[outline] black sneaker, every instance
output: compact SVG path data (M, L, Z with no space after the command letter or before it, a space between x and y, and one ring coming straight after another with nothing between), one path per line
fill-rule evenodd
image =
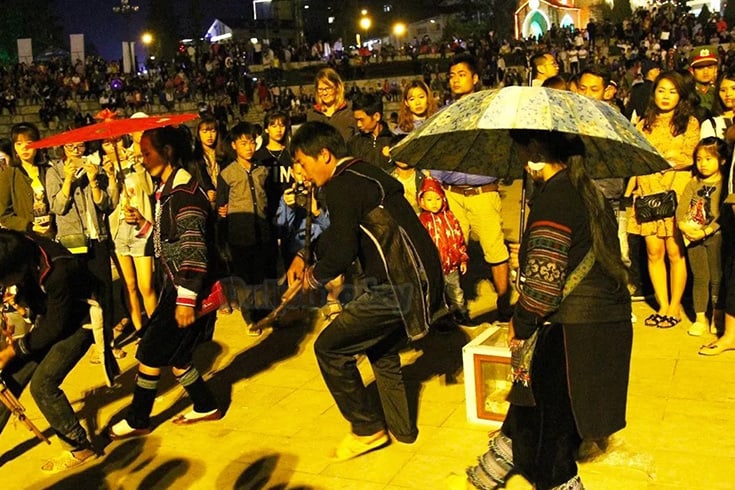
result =
M635 288L629 288L631 292L630 291L631 297L631 301L637 302L638 301L644 301L646 298L642 288L638 287L633 287Z
M446 335L458 330L458 325L452 320L445 321L439 322L435 324L434 329L437 333Z
M461 326L468 327L476 327L482 323L478 321L471 318L468 312L462 312L456 311L452 314L452 318L455 323Z

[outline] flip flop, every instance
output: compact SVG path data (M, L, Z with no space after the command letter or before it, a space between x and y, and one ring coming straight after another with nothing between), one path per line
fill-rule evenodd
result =
M721 345L714 341L713 343L701 346L698 352L699 355L706 356L716 356L724 352L731 350L735 350L735 347L731 346L725 346Z
M345 461L386 446L390 444L390 439L387 433L383 433L371 441L367 442L360 440L354 435L350 433L345 437L335 449L332 459L338 461Z

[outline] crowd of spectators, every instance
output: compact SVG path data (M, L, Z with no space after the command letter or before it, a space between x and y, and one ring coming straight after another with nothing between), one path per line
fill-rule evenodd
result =
M619 88L617 97L626 99L637 75L635 62L645 59L658 64L664 69L685 67L691 47L706 44L715 46L724 65L729 65L735 57L735 29L729 28L722 17L715 14L708 19L678 10L672 3L649 9L639 9L628 19L615 25L610 20L592 21L583 28L551 26L543 35L519 40L500 39L493 31L463 39L447 36L445 41L414 37L400 46L377 42L362 48L344 45L341 38L331 42L320 41L299 47L274 43L270 46L248 41L198 46L181 46L174 57L147 60L137 74L123 73L120 61L106 61L98 56L87 56L84 61L60 59L40 63L0 66L0 113L15 114L19 105L38 104L40 120L44 125L80 123L84 117L77 101L97 101L102 108L122 109L126 112L153 111L153 105L161 105L171 112L180 101L198 102L202 111L209 110L225 123L244 118L253 107L262 112L274 109L288 110L295 121L299 122L314 99L310 87L287 87L283 72L298 62L326 63L339 72L343 80L350 81L366 78L365 65L411 59L415 62L413 75L421 75L440 101L451 100L446 81L445 58L458 51L467 51L477 59L482 87L528 84L530 74L530 60L536 52L549 52L555 56L563 74L574 75L590 64L607 66ZM381 90L386 101L396 100L400 92L399 79L394 77L375 87L348 86L347 97L352 98L359 91ZM254 76L250 69L254 65L263 70Z
M583 29L553 27L541 37L511 42L497 39L494 33L435 46L426 40L400 48L416 59L422 54L456 52L447 75L434 57L422 64L420 78L345 84L337 71L353 66L350 51L340 44L315 43L310 50L283 48L283 59L270 47L212 45L205 54L184 45L172 61L148 65L142 73L123 74L119 64L91 56L72 65L63 61L1 68L2 107L14 114L18 103L39 105L42 123L83 119L80 101L95 101L105 108L139 112L157 104L171 111L179 101L198 102L202 117L193 136L185 129L161 128L132 136L132 144L117 139L101 142L102 150L78 141L62 145L63 157L50 165L28 144L41 138L37 127L24 121L10 130L15 165L0 172L0 225L19 232L33 231L58 240L95 275L103 330L124 332L123 318L114 328L110 252L137 258L155 256L168 275L157 306L130 307L128 313L140 341L133 401L124 419L107 428L111 440L147 435L161 368L168 365L195 405L172 422L179 425L218 420L224 415L191 361L196 342L211 335L212 323L196 322L195 309L207 273L233 276L252 289L252 300L239 303L248 332L256 335L273 306L267 284L275 284L282 270L311 289L363 276L380 281L370 295L345 299L345 315L337 292L319 311L338 327L323 329L314 347L324 378L353 433L336 447L335 459L349 459L389 443L387 428L398 441L411 444L418 432L408 412L400 376L399 344L428 333L429 318L411 319L397 308L381 242L375 254L365 254L354 230L399 222L403 231L426 226L432 237L444 235L434 228L446 202L453 213L451 228L459 235L478 238L497 296L497 320L513 319L509 341L526 341L567 295L562 279L535 278L536 284L553 285L554 300L532 311L522 299L535 285L526 281L515 309L510 304L508 252L502 227L499 186L496 177L410 169L389 158L396 128L383 118L383 101L403 102L397 128L405 134L424 123L443 104L472 94L477 88L530 83L531 59L545 62L573 81L572 91L603 101L612 81L623 99L640 80L642 59L667 71L653 80L652 92L637 127L672 165L671 172L639 176L615 200L621 207L666 191L676 193L680 208L647 222L629 207L627 232L645 245L650 279L658 308L642 322L647 326L668 330L686 319L681 303L686 281L686 255L693 265L695 321L686 332L690 335L719 334L721 338L703 346L698 354L710 356L735 349L735 293L719 301L721 275L735 277L730 260L724 268L714 256L722 238L716 209L726 185L721 168L730 159L723 140L734 108L723 95L735 80L725 69L715 85L698 77L697 70L730 64L735 53L735 34L718 15L704 20L667 5L648 11L640 10L620 25L590 23ZM360 411L378 404L343 397L358 374L354 360L370 342L384 343L386 326L401 338L380 358L369 356L376 373L396 386L377 387L395 413L369 413L370 425ZM566 141L550 144L549 138L517 132L530 175L544 185L576 163ZM615 259L609 286L593 286L617 297L616 318L564 320L565 328L597 321L607 333L613 324L625 337L618 359L623 367L629 364L631 321L622 257ZM304 214L303 231L313 225L312 219L328 220L315 266L306 269L306 252L286 259L286 237L301 237L302 225L277 218ZM614 217L589 179L582 181L591 202L570 178L556 198L580 192L563 213L554 206L534 206L533 212L557 209L559 221L567 219L572 210L597 208ZM467 310L457 272L465 274L469 257L464 253L447 261L443 274L454 277L452 328L478 326ZM284 87L278 71L302 55L327 62L308 89ZM59 423L46 416L55 431L73 442L69 455L43 466L51 471L74 468L95 456L86 433L65 434ZM569 441L564 457L571 460L569 482L581 485L572 456L585 435L572 421L571 399L557 409L569 422L560 430ZM555 331L552 345L543 339L540 352L566 377L562 335ZM623 427L628 371L616 379L618 420L602 430L604 437ZM589 259L590 267L621 251L614 237L599 247L606 255L580 254L570 277ZM387 61L392 55L387 45L354 54L361 64ZM544 416L511 411L504 427L512 432L527 418L535 423ZM364 206L371 210L396 208L385 218L371 211L359 220L339 214ZM411 231L413 258L420 257L428 235ZM130 181L136 171L143 182L153 178L160 187L142 192ZM243 120L253 107L266 114L262 128ZM129 225L125 237L106 228L110 216ZM392 270L407 262L400 249L389 246ZM77 363L91 343L91 333L79 334ZM357 343L341 334L354 324L365 330ZM391 314L384 320L371 309L358 310L366 299ZM700 121L716 127L715 117L724 128L712 137L700 130ZM247 72L250 63L264 65L266 76L256 79ZM644 299L643 283L630 282L629 296ZM606 237L620 222L612 219L595 236ZM536 445L514 431L514 447ZM546 238L536 227L531 213L528 237ZM291 123L307 120L289 144ZM697 118L696 107L711 110L714 117ZM688 64L692 72L691 88L680 70ZM351 264L358 255L365 270L353 272ZM600 78L595 97L587 79ZM311 153L312 140L330 142ZM530 264L533 251L527 247L520 256ZM587 230L591 216L574 217ZM312 235L305 235L299 249L310 247ZM613 73L611 79L600 75L600 66ZM417 274L412 291L423 291ZM557 387L568 383L538 379ZM671 270L668 289L665 257ZM411 213L421 208L423 221ZM595 342L609 351L609 342Z

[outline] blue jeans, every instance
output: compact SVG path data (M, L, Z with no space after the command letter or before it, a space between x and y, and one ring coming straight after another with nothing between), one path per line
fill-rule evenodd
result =
M91 330L80 328L71 335L55 343L45 355L20 360L15 358L3 371L3 378L8 388L16 397L20 397L21 392L30 381L31 394L37 405L53 430L59 437L66 449L73 450L89 447L90 443L86 431L81 425L60 385L68 374L91 346L93 339ZM9 420L10 413L4 405L0 405L0 433Z
M460 272L458 267L452 271L444 274L445 288L445 296L450 307L454 311L462 313L467 313L468 310L463 291L460 284Z

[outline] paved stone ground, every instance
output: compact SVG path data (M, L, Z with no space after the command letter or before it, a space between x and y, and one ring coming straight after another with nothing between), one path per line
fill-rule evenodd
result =
M403 354L407 384L417 407L420 435L415 445L394 445L348 462L332 463L328 454L349 429L323 383L311 349L318 329L308 314L290 312L283 327L256 338L246 336L239 314L219 318L214 341L200 347L196 363L211 383L227 411L224 420L183 428L169 422L177 414L189 410L189 404L170 374L164 376L154 408L155 430L148 437L108 444L98 435L109 421L118 419L131 398L134 373L133 348L120 364L124 371L116 388L103 388L99 367L83 359L63 385L83 421L104 449L104 456L74 471L47 477L38 469L45 460L59 453L56 439L51 447L34 440L24 426L10 424L0 437L0 481L3 489L202 489L437 490L445 488L445 478L452 472L461 473L485 449L489 427L466 422L460 348L484 328L464 329L449 335L430 335ZM735 435L735 352L711 359L697 356L697 349L706 339L687 336L687 321L668 331L649 328L636 323L629 398L628 427L615 436L610 450L579 467L587 488L594 490L694 490L734 488ZM480 278L471 307L472 315L492 320L494 300L492 286ZM507 235L514 238L518 215L518 184L503 190ZM27 392L21 397L31 419L50 436L50 431ZM644 303L636 303L633 310L641 321L653 310ZM368 363L360 363L366 381L372 380Z

